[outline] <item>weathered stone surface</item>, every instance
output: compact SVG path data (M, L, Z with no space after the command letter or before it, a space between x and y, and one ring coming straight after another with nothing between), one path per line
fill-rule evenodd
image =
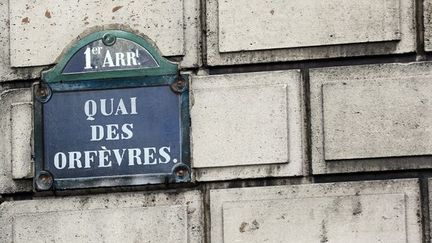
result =
M31 102L31 94L30 89L14 89L3 91L0 95L0 126L0 193L8 193L31 190L31 180L17 180L20 178L27 178L31 176L32 158L31 148L32 114L32 110L28 108L28 103Z
M432 141L429 141L432 134L432 108L430 101L432 98L432 85L430 78L422 77L412 78L373 80L363 80L355 82L329 83L323 85L323 107L325 159L330 160L358 158L385 157L432 154Z
M355 2L343 0L322 1L316 0L304 0L300 2L267 1L236 0L238 1L218 1L219 52L228 52L300 47L343 44L367 42L388 41L400 40L400 0L373 1L373 0Z
M432 219L432 209L431 211L432 207L432 178L429 178L428 181L429 197L429 212L430 216L429 214L430 219ZM430 228L430 237L432 237L432 232Z
M13 242L44 242L49 239L55 242L93 242L97 241L110 242L123 242L128 239L136 242L150 239L154 242L178 242L187 243L187 211L185 207L181 206L160 206L162 207L117 209L110 210L106 209L102 210L75 211L61 212L39 213L27 215L17 215L13 220ZM44 224L41 228L41 222L51 222L48 224Z
M199 20L198 16L199 10L198 1L176 1L168 2L151 0L141 1L118 1L108 3L104 1L77 0L59 3L53 0L46 1L42 4L37 1L28 1L21 0L10 2L10 44L11 66L20 67L53 64L67 45L93 30L116 28L134 31L151 39L157 46L164 56L184 56L186 66L193 66L199 64L198 57L199 40L198 35Z
M275 176L302 175L304 156L304 136L301 76L298 71L279 71L277 72L247 73L243 74L204 76L192 76L192 82L193 102L191 110L192 134L193 167L198 170L196 174L198 180L215 180L235 178L247 178Z
M200 89L195 83L194 96L194 121L197 125L194 129L194 159L196 168L211 167L215 165L213 161L218 160L218 166L225 166L275 163L284 163L288 161L288 139L287 84L282 84L267 86L220 87L206 88ZM209 81L203 79L203 83Z
M33 163L31 159L32 149L32 122L33 106L31 102L27 102L23 103L15 103L11 104L11 110L10 114L11 120L11 156L12 174L12 178L15 179L31 178L33 175Z
M432 0L426 0L422 3L424 3L424 32L425 50L428 51L432 51Z
M430 158L402 159L407 156L432 155L432 144L429 138L431 137L432 117L427 110L432 110L430 100L432 100L431 63L415 63L413 64L387 64L315 69L311 70L310 75L312 139L312 150L313 172L319 174L323 173L365 171L424 168L430 168ZM389 158L383 161L378 158Z
M338 57L399 53L413 52L415 48L415 28L414 1L399 1L395 0L379 1L368 0L359 2L340 0L324 1L310 0L288 3L281 1L231 1L209 0L207 4L207 63L212 66L251 63Z
M202 220L201 197L199 192L192 191L184 193L157 193L147 194L135 193L111 194L95 196L63 198L56 198L11 202L6 202L0 205L0 242L7 242L148 242L202 242Z
M348 238L352 242L406 242L405 211L405 201L404 194L388 194L382 195L345 196L320 198L316 197L297 199L252 201L223 203L223 215L224 241L231 242L287 242L287 235L290 242L318 242L318 239L331 239L331 242L346 242ZM308 214L300 218L297 213L308 210ZM335 209L332 205L338 205L337 213ZM380 227L371 227L371 225L380 225ZM369 205L365 210L362 205ZM350 235L342 238L344 234ZM374 207L375 203L381 203Z
M211 242L347 242L421 242L421 223L419 186L417 180L394 180L388 181L318 184L305 185L212 190L210 194L211 226Z
M187 0L183 1L184 17L184 24L183 28L184 32L184 42L185 50L183 54L183 58L180 63L180 67L198 67L202 65L202 42L201 21L201 17L200 19L202 9L200 7L200 0Z
M15 69L10 67L10 61L9 54L10 50L9 45L9 9L8 11L9 0L0 0L0 61L0 82L9 80L20 79L31 79L39 76L42 68L38 67L32 68L25 68Z

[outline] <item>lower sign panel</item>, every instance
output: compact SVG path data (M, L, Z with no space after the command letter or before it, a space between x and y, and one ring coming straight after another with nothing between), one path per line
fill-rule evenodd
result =
M43 161L36 182L36 188L44 190L43 186L38 186L37 181L52 180L55 189L74 188L173 182L186 181L190 180L189 160L184 146L187 139L183 123L185 114L182 114L188 96L174 92L168 84L159 86L112 89L69 91L65 90L54 90L49 100L41 105L40 113L43 142Z

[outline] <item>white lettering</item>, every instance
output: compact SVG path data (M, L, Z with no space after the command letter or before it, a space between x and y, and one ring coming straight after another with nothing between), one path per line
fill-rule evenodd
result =
M85 65L84 69L92 69L91 62L91 56L90 49L91 48L87 47L85 53L84 51L85 59Z
M121 115L126 115L128 114L127 110L125 106L122 98L120 98L115 115L118 115L119 110L121 113Z
M111 151L109 150L107 150L107 148L103 146L100 147L104 150L98 150L99 158L99 166L97 167L110 167L112 166L112 162L109 159L109 155L111 155ZM108 164L105 163L108 162Z
M109 100L111 101L110 104L111 105L110 112L107 112L106 105L106 99L100 99L100 104L101 112L104 116L108 116L112 114L113 112L114 99L112 98Z
M170 147L162 147L159 149L159 153L162 158L164 158L164 160L159 159L159 163L161 163L165 164L169 162L170 162L171 158L169 153L170 151Z
M97 112L97 105L95 101L93 100L87 100L85 103L84 107L84 111L87 117L87 120L91 120L92 121L96 119L92 116L95 116Z
M118 125L116 124L109 124L105 126L107 127L107 136L106 140L119 140L118 127Z
M104 130L103 126L99 125L91 125L91 140L89 141L99 141L103 139L104 137Z
M101 49L104 47L100 46L98 47L93 47L92 50L92 54L95 55L99 55L101 53Z
M156 159L154 159L154 154L156 150L156 148L154 147L150 147L148 148L144 148L144 165L152 165L157 163Z
M128 52L126 53L127 59L127 66L129 66L134 65L134 66L138 65L137 62L136 54L133 52Z
M84 112L88 120L94 121L96 115L100 112L103 116L120 115L130 115L128 114L134 115L138 114L137 111L137 97L130 97L129 102L126 102L121 98L117 100L113 98L108 99L100 99L97 101L91 100L87 100L84 105ZM114 111L114 106L116 108Z
M115 54L116 58L116 65L117 67L121 66L125 66L126 65L125 62L125 55L122 53L117 53Z
M75 167L75 162L77 167L78 168L82 168L82 164L80 160L81 156L81 152L75 151L71 152L69 152L69 165L68 169L74 169Z
M109 67L114 67L114 65L112 57L108 49L105 55L104 61L102 67L106 67L107 63Z
M134 97L131 97L130 100L131 106L131 110L130 114L137 114L136 107L136 99L138 98Z
M129 165L130 166L134 165L135 163L139 165L143 164L142 163L142 161L140 157L139 157L141 154L141 150L136 148L131 148L133 149L128 149Z
M94 156L97 155L97 151L84 151L84 161L85 165L84 168L91 168L90 163L93 162L94 162ZM93 153L93 157L92 155Z
M123 133L121 135L121 139L124 140L131 139L133 136L133 131L132 133L133 125L134 124L123 124L122 127L122 131ZM126 133L126 137L125 135Z
M129 160L124 162L130 166L141 165L146 165L167 164L171 162L176 163L177 159L172 160L171 151L170 146L154 147L135 148L109 149L102 145L100 150L88 151L72 151L67 153L59 152L54 155L53 165L60 170L67 168L68 169L88 169L96 167L99 168L113 167L113 163L118 166L122 165L124 160Z
M67 163L67 158L65 154L61 152L59 152L54 155L54 166L58 169L64 169L66 167Z
M122 151L121 155L119 149L113 149L114 154L116 158L117 164L120 166L122 162L126 149L122 149Z

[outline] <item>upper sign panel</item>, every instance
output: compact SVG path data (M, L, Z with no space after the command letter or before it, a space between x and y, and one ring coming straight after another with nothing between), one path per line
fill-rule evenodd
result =
M110 40L108 39L113 37L108 36L103 39L97 40L83 47L76 53L72 57L63 70L63 74L79 73L117 70L151 68L159 67L159 65L151 54L143 47L129 40L121 38ZM107 41L113 42L108 44Z

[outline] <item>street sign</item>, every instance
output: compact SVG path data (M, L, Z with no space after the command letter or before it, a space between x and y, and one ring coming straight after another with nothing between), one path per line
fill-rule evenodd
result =
M34 186L37 191L63 189L187 182L191 179L189 141L189 97L187 76L178 74L178 66L160 56L155 48L144 39L131 33L117 30L95 32L84 38L70 49L63 58L53 69L42 73L42 82L35 84L33 89L35 109L34 123L35 127L35 173Z

